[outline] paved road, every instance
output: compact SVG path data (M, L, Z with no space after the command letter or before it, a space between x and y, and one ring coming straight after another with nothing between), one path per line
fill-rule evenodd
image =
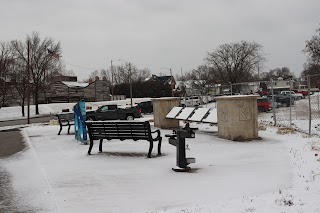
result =
M0 212L6 213L15 212L36 212L32 209L27 208L22 210L17 204L19 201L19 196L15 192L12 187L12 182L11 175L7 171L4 165L3 166L1 160L9 157L23 150L26 146L23 139L19 129L14 127L12 129L8 128L10 129L0 131ZM23 125L28 123L26 118L24 119L13 120L7 121L0 121L0 127ZM51 116L47 115L44 115L40 117L30 118L30 123L42 123L49 122Z
M20 133L20 129L12 129L10 130L0 131L0 139L1 137L0 143L0 212L6 213L7 212L25 212L25 210L22 210L17 207L16 202L18 201L18 197L15 193L12 187L12 183L11 176L6 170L4 165L2 165L3 161L1 160L10 157L16 153L21 151L25 148L25 144Z
M13 120L7 121L0 121L0 127L8 126L21 125L27 124L27 120L26 118L24 119ZM48 115L44 115L40 117L38 117L30 118L30 123L42 123L49 122L50 120L50 116Z

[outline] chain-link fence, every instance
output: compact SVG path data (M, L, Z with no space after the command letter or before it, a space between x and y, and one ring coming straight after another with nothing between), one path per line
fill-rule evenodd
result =
M280 78L268 81L250 82L234 84L231 85L231 94L259 94L263 98L267 98L269 103L271 104L272 109L268 111L259 113L259 118L260 122L283 127L291 127L308 134L315 134L320 135L320 98L319 94L320 78L320 74L315 75L311 75L299 78L284 79ZM259 107L259 100L258 105Z

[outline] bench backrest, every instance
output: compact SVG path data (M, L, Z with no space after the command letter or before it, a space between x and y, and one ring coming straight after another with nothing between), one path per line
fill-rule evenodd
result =
M74 119L74 114L72 113L59 113L61 114L57 114L57 116L59 120L59 122L68 121L73 121Z
M133 122L123 121L125 122L117 121L87 121L86 124L87 126L90 139L96 140L101 139L130 139L137 140L141 139L148 140L152 140L151 130L150 126L149 121L141 122L137 122L131 121Z

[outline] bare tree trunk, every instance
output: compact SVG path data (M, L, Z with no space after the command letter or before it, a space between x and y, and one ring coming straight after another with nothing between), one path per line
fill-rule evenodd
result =
M38 93L39 89L37 85L35 88L34 98L35 110L35 114L38 115L39 113L38 98Z
M25 109L24 108L25 104L25 100L23 98L22 101L22 105L21 103L22 110L21 108L22 112L22 117L25 117Z

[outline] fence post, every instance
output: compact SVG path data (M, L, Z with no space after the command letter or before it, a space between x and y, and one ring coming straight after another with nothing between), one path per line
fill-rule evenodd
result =
M274 98L273 83L273 79L271 79L271 87L272 101L272 108L273 112L274 126L276 126L276 118L275 107L276 107Z
M320 112L320 108L319 103L320 105L319 100L320 102L319 97L319 93L317 94L318 106L318 112Z
M290 94L289 92L289 98L290 102L289 105L290 107L290 111L289 118L290 116L289 120L290 124L289 126L291 129L292 123L292 111L291 104L292 100L291 89L291 85L292 79L290 79L289 86L290 84L289 90Z
M311 135L311 95L310 80L310 76L307 76L308 88L309 105L309 130L308 134Z

